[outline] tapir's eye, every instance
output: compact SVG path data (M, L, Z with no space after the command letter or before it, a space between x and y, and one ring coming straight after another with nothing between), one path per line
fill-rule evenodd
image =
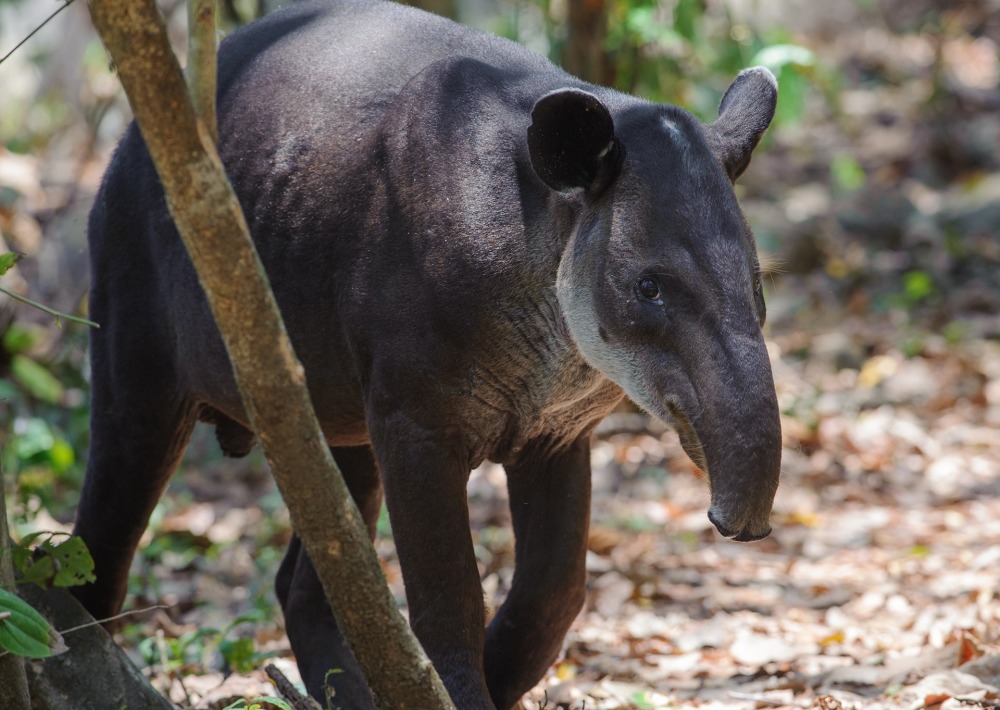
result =
M641 297L648 300L655 301L660 298L660 290L656 281L648 277L642 277L637 283L637 291Z

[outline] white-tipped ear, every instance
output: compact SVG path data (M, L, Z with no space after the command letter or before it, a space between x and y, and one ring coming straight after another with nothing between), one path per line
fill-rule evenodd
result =
M774 115L777 100L778 86L775 76L766 67L753 67L743 71L735 78L721 100L718 119L706 128L710 146L732 181L736 180L748 166L752 152L766 131Z

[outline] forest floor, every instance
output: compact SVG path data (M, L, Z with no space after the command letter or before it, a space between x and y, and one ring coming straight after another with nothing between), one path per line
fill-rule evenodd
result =
M587 603L566 639L563 655L523 702L524 709L709 708L929 709L1000 708L1000 194L1000 110L997 13L984 13L988 3L959 3L937 36L869 17L856 30L799 36L839 79L836 105L816 91L801 122L772 132L738 187L769 275L767 340L782 414L783 471L770 538L747 545L723 540L707 520L708 488L668 428L636 412L620 411L602 425L593 442L594 494ZM234 698L270 691L259 667L271 655L291 678L296 673L270 584L290 533L282 503L259 456L237 462L221 459L210 433L201 428L183 467L157 511L134 567L130 607L170 606L138 615L118 639L179 707L217 708ZM41 157L0 152L0 229L10 245L34 257L19 270L31 295L66 310L78 304L87 278L81 225L109 149L103 142L85 165L72 162L73 145L105 138L72 134ZM469 488L475 541L488 605L496 609L510 585L513 547L502 467L488 465L473 473ZM390 585L405 610L405 598L388 528L382 524L378 548ZM40 348L82 365L81 343L58 333ZM890 17L904 18L934 3L873 2ZM57 530L72 512L51 515L44 506L29 521L36 529ZM20 417L17 399L0 406ZM832 12L856 3L823 3Z
M1000 706L1000 600L996 597L1000 557L1000 449L997 445L1000 405L1000 343L978 339L952 346L932 337L918 356L880 347L856 369L834 367L839 344L895 342L900 336L889 328L847 318L836 331L771 335L769 342L782 410L814 412L814 422L785 417L783 477L775 508L774 533L764 541L744 545L721 539L706 518L708 489L671 431L640 414L618 413L603 424L594 443L594 509L588 559L588 603L567 637L564 655L523 703L525 708L855 708L890 709L992 707ZM251 476L225 461L208 475L189 470L159 530L224 545L215 560L179 553L153 555L144 576L159 585L147 601L168 602L185 611L166 624L160 614L139 635L224 627L261 588L261 566L252 564L263 539L282 537L281 522L261 514L257 500L274 500L269 479L254 468ZM476 545L488 601L495 609L509 587L513 551L502 468L488 465L472 475L470 495ZM257 634L257 648L288 648L273 623L244 627L242 634ZM402 606L402 585L390 541L378 543L387 575ZM239 675L207 695L209 700L245 691L252 676ZM222 680L219 672L185 677L188 695ZM803 358L794 354L807 336L826 354ZM175 699L182 700L181 682L174 680ZM843 328L856 329L855 338L843 338Z

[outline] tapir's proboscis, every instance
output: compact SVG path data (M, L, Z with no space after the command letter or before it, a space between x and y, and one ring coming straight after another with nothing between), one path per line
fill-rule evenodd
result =
M590 434L626 394L647 411L673 424L686 451L707 475L712 492L708 516L723 536L744 542L765 537L779 477L781 442L778 407L762 328L764 308L755 242L732 189L774 113L778 85L770 72L759 67L740 72L722 98L717 120L704 125L687 112L583 82L516 44L401 5L371 0L303 1L233 33L219 48L219 148L305 373L320 425L372 536L384 495L405 584L410 623L459 709L511 708L548 670L584 600L590 489ZM92 446L76 526L95 558L97 581L77 593L96 618L112 616L123 602L132 554L198 420L212 422L224 453L242 457L256 444L221 339L171 216L141 135L132 124L111 162L90 218L92 335ZM288 635L309 692L321 699L329 682L340 708L374 708L370 689L339 630L305 550L294 537L276 580ZM487 459L506 468L515 545L512 589L488 625L470 531L466 488L470 471Z

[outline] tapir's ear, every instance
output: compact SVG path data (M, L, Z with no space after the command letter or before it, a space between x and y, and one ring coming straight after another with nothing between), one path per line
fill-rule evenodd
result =
M725 169L731 181L735 181L743 172L749 164L752 152L767 129L773 117L777 100L777 81L772 73L764 67L754 67L742 71L731 84L721 100L718 119L707 128L709 143L714 153Z
M532 123L528 130L528 144L531 162L536 173L552 190L565 191L582 188L595 195L602 191L614 178L620 165L621 148L615 137L612 117L603 103L590 93L575 88L565 88L548 93L537 101L532 111Z

